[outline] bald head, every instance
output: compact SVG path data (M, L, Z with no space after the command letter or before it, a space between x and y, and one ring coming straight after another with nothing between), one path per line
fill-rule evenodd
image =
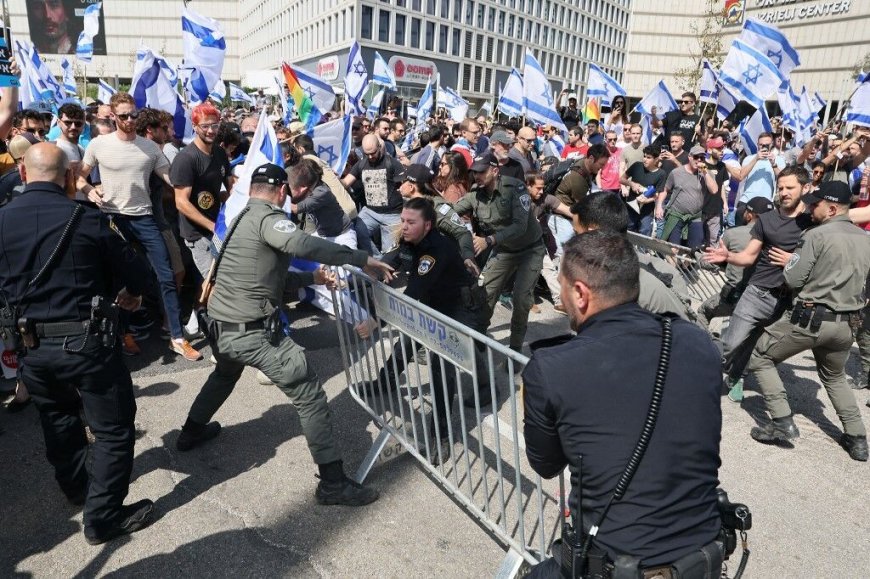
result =
M24 156L24 179L25 183L40 182L51 182L63 187L66 183L67 178L68 158L62 150L52 143L40 143L30 146Z
M384 148L383 142L378 135L371 133L364 136L362 140L362 147L363 153L371 159L375 159L379 158L379 154Z

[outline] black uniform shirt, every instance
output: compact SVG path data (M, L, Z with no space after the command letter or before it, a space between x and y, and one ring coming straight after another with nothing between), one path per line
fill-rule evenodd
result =
M637 442L648 410L661 346L662 325L658 317L640 308L635 302L603 310L582 324L576 336L561 345L537 349L523 373L525 410L524 429L527 453L531 466L544 477L554 477L569 463L575 466L582 455L582 515L585 528L597 522ZM716 505L721 427L720 391L721 387L721 358L706 332L688 322L674 318L671 358L658 419L645 455L622 500L613 504L593 545L606 550L613 559L619 552L640 557L645 567L669 563L714 540L721 526Z
M98 295L114 300L113 274L134 295L140 295L145 278L143 264L120 235L111 229L107 216L94 207L85 206L78 223L70 236L70 241L50 269L22 303L22 315L43 322L89 320L91 299ZM52 183L38 182L27 185L22 195L0 210L0 288L14 304L24 293L26 286L47 261L57 245L77 203L66 196L62 188Z

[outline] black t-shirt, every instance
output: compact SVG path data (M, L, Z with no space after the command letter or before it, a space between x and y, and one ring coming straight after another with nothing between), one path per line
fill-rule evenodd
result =
M398 184L395 177L402 169L401 164L393 158L386 154L382 154L380 159L372 164L367 156L363 156L351 169L349 174L354 176L357 181L362 183L365 199L365 204L370 210L380 213L400 213L404 201L398 191Z
M657 194L663 191L667 180L667 174L661 169L657 169L653 171L647 171L644 166L643 162L634 162L625 172L631 180L646 187L654 186ZM640 206L640 215L646 215L653 212L655 205L654 203L648 203ZM627 201L636 199L640 195L631 190Z
M680 166L683 166L688 163L689 157L688 153L684 150L683 152L676 156L678 163L679 164L675 164L668 160L661 160L661 168L664 172L666 177L675 169Z
M723 212L724 206L721 193L724 182L728 179L728 172L723 162L720 161L716 163L705 162L708 173L714 176L717 187L716 191L710 191L707 187L705 178L701 180L702 189L704 193L704 202L702 210L703 217L710 217L721 216Z
M756 221L751 231L751 237L761 241L763 245L755 266L755 270L749 283L763 289L771 289L781 287L784 283L783 268L772 264L769 257L769 251L771 247L776 247L788 252L792 252L796 249L802 232L813 224L809 214L802 214L795 218L784 217L777 209L760 215Z
M696 126L700 120L700 116L696 114L687 115L683 115L681 111L677 110L666 113L663 122L664 134L665 142L669 142L671 134L678 133L683 134L687 149L689 143L693 142Z
M504 163L500 163L499 170L499 176L504 177L512 177L525 182L525 172L521 163L512 157L508 157Z
M214 145L210 155L202 151L193 143L181 150L174 160L170 170L170 179L176 188L192 187L189 200L198 211L213 222L217 219L219 211L221 186L231 171L228 159L222 147ZM195 241L205 237L211 240L212 232L192 223L179 212L179 228L181 237L189 241Z

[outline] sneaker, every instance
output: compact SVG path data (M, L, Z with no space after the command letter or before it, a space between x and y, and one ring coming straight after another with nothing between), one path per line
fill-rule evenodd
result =
M187 423L182 429L176 442L176 449L184 453L198 446L207 441L217 437L221 430L221 426L219 422L214 421L204 425L198 424L193 427L189 427Z
M141 350L133 337L132 333L125 333L123 337L122 346L122 350L125 355L131 356L135 356L141 354Z
M183 356L186 360L193 361L197 361L202 359L200 352L193 348L186 339L179 339L181 340L172 339L170 342L170 349L175 352Z
M84 530L85 540L92 545L98 545L118 537L138 531L150 524L154 505L151 500L145 499L121 508L121 513L113 523L92 527L86 526Z
M379 493L375 490L359 484L344 476L341 480L333 481L329 481L321 479L316 489L315 496L318 503L322 505L332 505L361 506L369 504L373 502L379 498Z
M744 397L743 388L743 379L741 378L735 381L731 379L726 379L726 384L729 388L728 397L732 402L738 403L742 401Z
M509 310L513 310L512 295L510 294L506 294L504 293L499 296L498 300L500 304L504 307Z
M554 311L560 314L568 316L567 311L564 305L560 304L556 304L555 306L554 304Z

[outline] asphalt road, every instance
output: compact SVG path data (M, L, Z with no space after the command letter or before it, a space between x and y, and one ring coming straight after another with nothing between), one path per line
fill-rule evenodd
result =
M193 364L176 357L156 336L146 343L142 356L126 359L133 371L138 403L136 461L128 500L155 499L158 520L146 530L102 546L90 547L81 536L81 512L65 503L46 460L37 411L31 407L17 414L0 413L0 549L0 577L492 577L504 554L503 548L469 517L406 455L375 466L368 481L381 491L381 500L365 508L321 507L314 502L315 471L294 411L277 388L257 384L253 369L246 370L234 393L217 417L225 427L218 440L191 453L177 453L173 444L192 400L212 368L207 359ZM760 445L750 439L748 431L762 415L761 397L750 390L741 406L723 399L724 420L720 477L731 498L750 505L755 525L749 536L752 552L746 577L866 577L870 568L870 509L867 502L868 464L852 462L836 443L840 424L816 378L811 357L797 356L782 367L802 436L792 450ZM294 337L308 350L309 360L323 379L348 468L354 470L366 452L376 430L347 392L332 320L302 306L296 310ZM532 314L529 340L567 330L567 321L543 303L543 314ZM494 324L497 339L506 337L508 314L500 306ZM870 422L870 409L862 405L870 393L863 391L859 398L866 423Z

